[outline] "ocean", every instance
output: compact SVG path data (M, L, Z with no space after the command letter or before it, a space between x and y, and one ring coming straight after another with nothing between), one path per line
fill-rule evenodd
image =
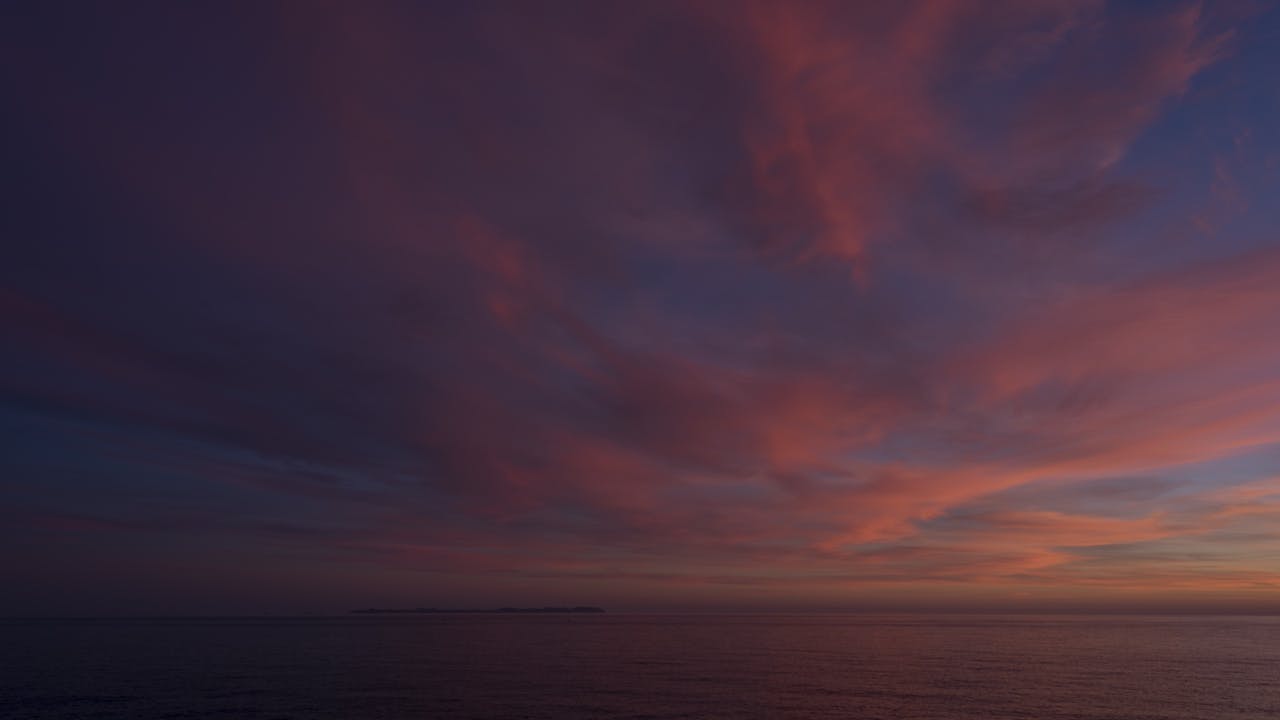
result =
M9 720L224 718L235 720L453 718L504 720L567 719L922 719L1015 718L1030 720L1273 720L1280 717L1280 617L753 615L605 615L456 615L246 619L0 620L0 717Z

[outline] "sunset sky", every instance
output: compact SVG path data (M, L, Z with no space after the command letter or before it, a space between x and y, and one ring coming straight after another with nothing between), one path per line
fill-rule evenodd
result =
M343 612L351 607L591 604L617 609L967 609L1280 610L1280 16L1266 2L900 1L503 2L17 2L0 25L5 163L4 257L0 275L0 614Z

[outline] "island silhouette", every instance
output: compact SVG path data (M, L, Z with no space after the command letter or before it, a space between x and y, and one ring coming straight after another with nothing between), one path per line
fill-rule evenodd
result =
M493 609L416 608L371 608L351 610L352 614L435 614L456 613L479 614L536 614L541 613L554 614L577 613L605 613L603 608L591 606L555 607L505 607Z

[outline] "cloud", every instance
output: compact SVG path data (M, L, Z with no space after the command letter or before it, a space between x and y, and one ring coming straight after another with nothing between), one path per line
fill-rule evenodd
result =
M114 23L82 40L82 53L23 46L25 62L58 93L18 83L36 121L24 130L25 244L0 279L5 409L34 438L2 492L44 532L255 542L395 572L772 587L942 583L1119 586L1191 584L1190 564L1115 550L1186 543L1235 548L1273 508L1245 485L1177 475L1280 442L1274 332L1280 259L1243 241L1157 256L1174 242L1151 217L1179 223L1181 184L1153 182L1141 143L1180 129L1165 122L1236 42L1195 4L1143 9L1073 2L847 4L755 1L444 9L400 3L212 14L245 38L243 64L225 64L214 34L172 56L183 76L206 79L170 93L169 41ZM1267 586L1267 567L1219 564L1205 581L1223 587ZM1187 182L1225 193L1223 174ZM57 36L66 30L47 18L35 29Z

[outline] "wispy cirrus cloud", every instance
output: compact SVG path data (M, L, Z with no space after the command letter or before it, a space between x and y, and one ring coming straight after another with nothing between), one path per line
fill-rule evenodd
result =
M1182 148L1223 114L1234 138L1251 96L1214 73L1236 72L1252 36L1204 6L1061 2L848 4L813 1L429 8L408 3L160 12L197 39L181 43L159 25L76 30L37 12L24 22L48 43L13 42L29 73L4 76L25 103L21 243L0 279L5 422L27 434L3 490L19 537L141 537L271 548L259 562L338 563L332 597L348 597L356 575L394 595L414 591L402 573L430 574L438 592L473 596L496 577L523 579L534 594L563 582L624 582L637 599L662 587L803 588L831 599L874 585L910 595L921 587L1180 588L1271 588L1275 566L1264 551L1228 562L1222 549L1266 547L1271 447L1280 437L1274 332L1280 263L1266 234L1224 222L1231 235L1180 234L1223 187L1221 165ZM1232 223L1266 223L1263 187ZM227 32L243 40L236 62L221 63ZM1197 106L1197 92L1215 93L1211 111ZM1216 558L1188 561L1185 546ZM1186 178L1159 174L1182 162Z

